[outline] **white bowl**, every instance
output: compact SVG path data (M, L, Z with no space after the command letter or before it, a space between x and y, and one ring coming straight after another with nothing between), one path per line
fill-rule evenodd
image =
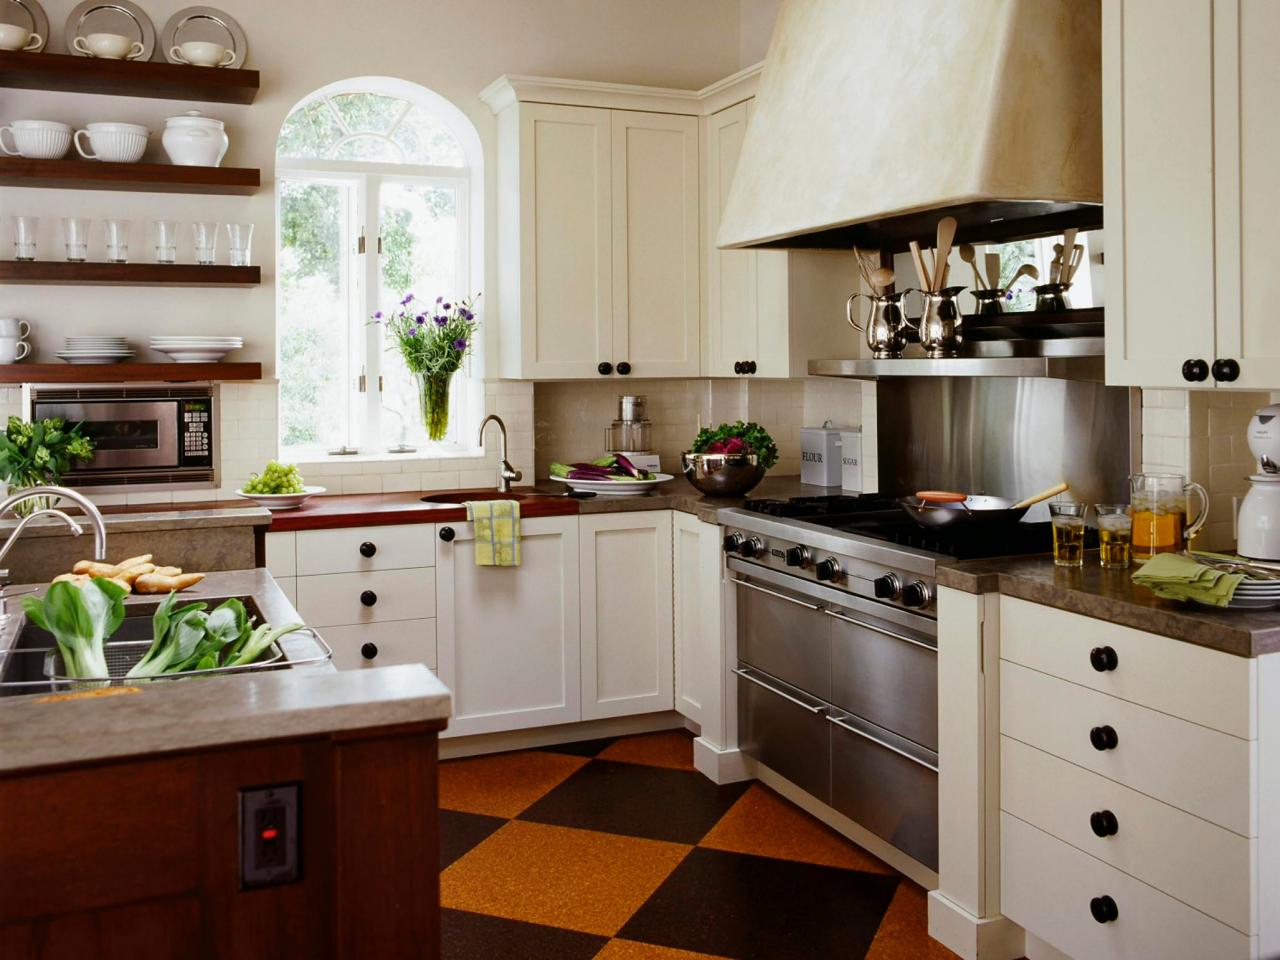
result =
M144 126L136 124L112 122L89 123L85 129L76 131L73 138L77 151L87 159L98 159L106 162L137 163L145 152L149 135L148 129ZM81 140L82 135L88 138L88 148Z
M56 121L36 120L15 120L10 125L0 128L0 148L8 155L36 159L62 159L71 147L73 131L70 125ZM16 150L11 152L3 141L3 131L11 132Z
M273 511L289 510L298 508L311 497L326 492L326 487L304 485L304 492L296 494L253 494L238 490L237 495L243 498L251 500Z
M672 475L657 473L652 480L581 480L553 477L549 478L567 484L574 492L590 492L602 495L623 496L639 496L644 495L661 483L674 479Z

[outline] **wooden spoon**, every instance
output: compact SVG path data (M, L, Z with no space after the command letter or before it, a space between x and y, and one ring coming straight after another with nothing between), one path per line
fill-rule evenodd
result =
M878 267L872 274L872 281L879 294L883 296L888 287L892 286L895 281L895 275L892 269L885 267Z
M941 219L938 223L937 228L934 276L935 282L935 290L942 289L945 282L946 265L949 258L957 227L957 221L952 217L948 216Z
M978 269L975 248L970 244L959 244L958 250L961 261L970 265L974 279L974 290L985 289L985 285Z
M1071 254L1064 281L1066 283L1071 283L1083 259L1084 251L1083 245L1077 243L1072 247Z
M926 290L932 289L929 271L925 268L925 263L921 248L917 241L913 240L909 242L909 248L921 286Z
M1042 491L1015 504L1011 509L1016 510L1028 508L1033 505L1047 499L1065 492L1069 489L1069 484L1064 481Z
M989 253L985 254L984 260L987 285L986 289L1000 289L1000 257L999 253Z
M1039 280L1039 272L1037 267L1029 263L1025 263L1020 266L1006 286L1002 290L1002 295L1006 295L1015 283L1024 276L1028 276L1035 280Z

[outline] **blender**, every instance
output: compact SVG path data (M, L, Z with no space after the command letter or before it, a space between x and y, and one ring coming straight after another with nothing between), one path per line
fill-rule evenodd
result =
M606 431L605 448L609 454L623 454L639 468L656 474L660 472L659 455L651 449L652 425L646 416L647 397L634 395L619 395L617 417Z
M1259 463L1259 472L1250 477L1250 488L1240 507L1237 518L1237 550L1241 556L1257 560L1280 561L1280 403L1259 409L1250 420L1247 436L1249 448Z

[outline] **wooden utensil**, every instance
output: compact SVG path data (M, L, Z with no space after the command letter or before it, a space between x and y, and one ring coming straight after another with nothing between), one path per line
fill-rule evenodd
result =
M977 257L975 249L971 244L960 244L958 250L961 260L970 265L974 279L974 290L986 289L984 281L979 272L977 262Z
M909 242L909 248L921 286L926 290L932 289L929 271L925 268L925 263L921 248L918 242L913 240Z
M1053 249L1054 253L1054 257L1050 264L1049 283L1060 283L1063 264L1063 244L1054 244Z
M1000 255L997 253L986 253L984 257L987 289L1000 289Z
M872 274L872 281L875 286L878 293L883 296L888 287L892 286L895 281L895 275L892 269L885 267L878 267Z
M1083 259L1084 251L1083 245L1077 243L1072 247L1068 265L1064 282L1069 283L1073 282L1076 273Z
M855 245L853 250L860 275L862 279L869 288L873 286L867 264L862 251Z
M1009 282L1009 284L1002 289L1002 295L1006 295L1015 283L1024 276L1029 276L1034 280L1039 280L1039 272L1037 267L1029 263L1024 263L1017 270Z
M946 216L939 221L937 227L934 275L935 281L934 291L942 289L945 284L947 262L949 258L957 227L957 222L954 217Z
M1026 509L1033 505L1063 493L1069 489L1069 484L1065 481L1057 484L1021 501L1014 505L1013 509Z

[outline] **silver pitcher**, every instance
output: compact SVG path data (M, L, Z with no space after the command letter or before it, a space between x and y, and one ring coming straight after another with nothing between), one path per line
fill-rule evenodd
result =
M1005 312L1004 307L1006 292L1002 289L989 289L987 290L974 290L970 292L975 300L975 306L974 315L982 317L1001 315Z
M896 359L901 357L907 342L906 331L913 326L906 318L902 309L902 300L911 289L878 295L855 293L849 297L846 306L847 321L855 329L864 333L867 344L875 359ZM870 301L870 311L865 326L858 323L854 315L854 301L861 296Z
M923 309L917 324L920 342L929 358L941 358L957 356L962 339L962 315L957 297L966 287L952 286L936 291L920 291L923 299Z
M1036 295L1035 310L1039 312L1063 312L1071 309L1069 294L1071 283L1048 283L1035 286L1034 291Z

